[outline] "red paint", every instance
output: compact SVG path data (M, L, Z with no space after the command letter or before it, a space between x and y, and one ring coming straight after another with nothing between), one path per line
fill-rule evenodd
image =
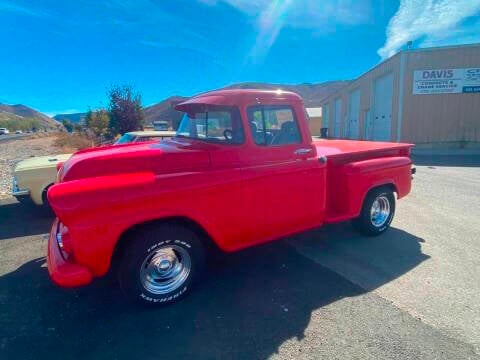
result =
M410 191L411 177L410 144L383 143L341 140L311 141L302 100L298 95L288 92L248 90L225 90L200 95L178 105L177 109L188 112L192 107L215 104L239 107L245 133L245 142L240 145L208 143L200 140L177 138L159 143L130 144L126 146L98 148L94 151L79 152L66 161L59 173L59 182L50 188L48 196L51 205L60 221L68 227L69 245L72 255L66 262L60 254L56 241L57 221L53 226L49 242L48 265L53 281L62 286L77 286L90 282L92 278L104 275L108 271L113 252L121 235L133 226L149 221L177 217L187 218L201 226L217 245L225 251L233 251L332 222L349 219L358 215L364 198L369 189L384 184L392 184L401 198ZM302 143L276 146L257 146L250 133L247 117L247 108L260 105L288 105L292 107L299 124ZM307 154L294 155L297 149L311 149ZM328 158L325 164L318 159L323 155Z

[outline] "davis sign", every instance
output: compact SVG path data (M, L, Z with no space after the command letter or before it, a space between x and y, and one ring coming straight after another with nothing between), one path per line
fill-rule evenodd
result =
M466 68L462 69L444 69L418 70L414 71L413 86L413 94L434 94L457 93L480 93L480 68Z

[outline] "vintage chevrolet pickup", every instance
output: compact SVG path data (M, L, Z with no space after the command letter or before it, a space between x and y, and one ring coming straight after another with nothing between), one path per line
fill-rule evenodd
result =
M221 90L196 96L176 106L184 115L174 138L160 143L137 144L78 152L65 162L58 172L57 181L48 191L48 198L57 218L53 223L48 246L48 270L53 281L64 288L85 285L111 271L117 275L121 287L127 295L144 303L168 304L185 295L199 278L206 258L213 249L230 252L330 223L352 219L354 227L366 235L378 235L388 230L395 211L395 200L408 194L411 187L412 163L410 159L410 144L341 140L312 140L302 99L292 92L249 90Z

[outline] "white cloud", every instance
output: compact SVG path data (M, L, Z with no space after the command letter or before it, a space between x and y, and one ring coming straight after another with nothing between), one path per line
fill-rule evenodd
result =
M378 50L378 54L384 59L393 55L409 41L421 40L421 46L428 46L449 45L470 42L480 41L480 30L477 22L469 25L463 23L467 18L475 15L480 12L480 0L401 0L399 9L389 22L386 33L387 37L386 41L383 47Z
M23 6L20 4L8 1L0 1L0 10L15 13L19 15L22 15L38 17L48 16L48 13L25 6Z
M250 53L250 57L258 59L266 55L284 27L289 27L314 30L315 35L330 32L332 26L343 25L354 25L367 22L371 16L371 7L370 0L291 0L198 0L202 3L213 6L219 3L225 3L246 14L255 22L258 31L255 42Z
M244 13L258 19L273 11L284 10L278 15L282 15L284 24L302 28L321 28L327 20L333 20L338 24L357 24L362 23L369 19L371 13L370 9L371 7L370 0L310 0L198 0L201 2L212 6L222 2L226 3Z

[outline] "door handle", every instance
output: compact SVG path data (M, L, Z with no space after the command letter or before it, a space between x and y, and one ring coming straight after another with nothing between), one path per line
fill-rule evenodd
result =
M295 156L296 155L304 155L308 154L312 152L312 149L310 148L301 148L294 151Z

